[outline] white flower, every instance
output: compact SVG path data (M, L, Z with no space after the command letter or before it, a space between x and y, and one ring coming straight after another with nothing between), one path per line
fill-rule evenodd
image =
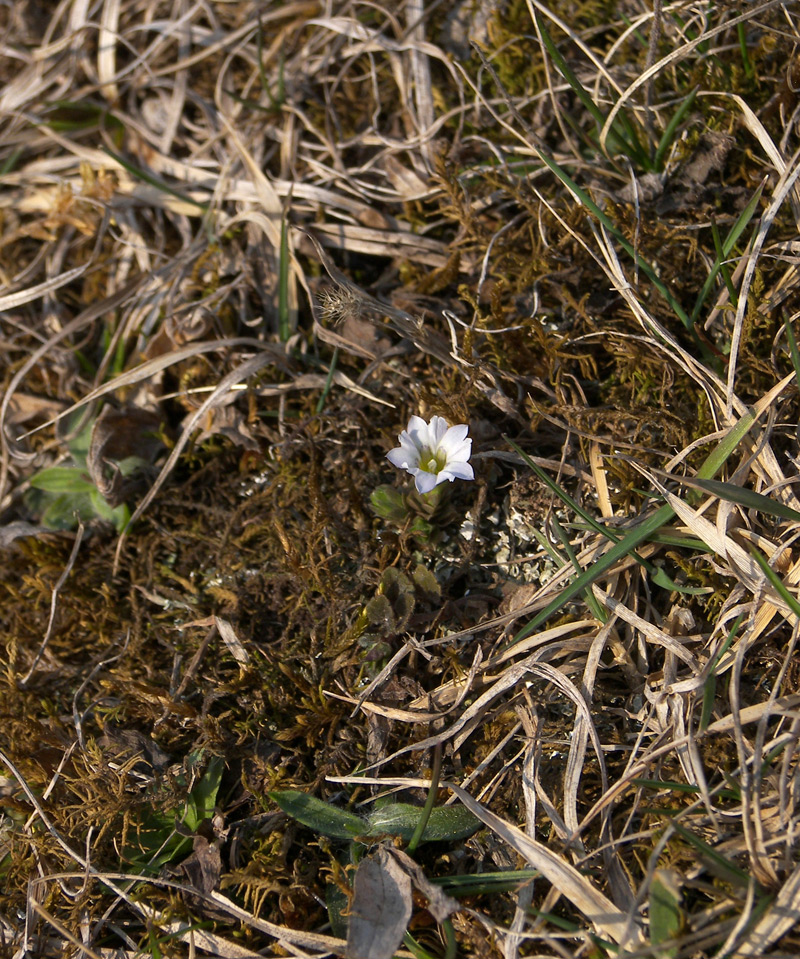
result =
M417 490L421 493L427 493L446 480L452 481L457 478L468 480L474 479L473 467L468 463L471 452L472 440L467 438L468 426L461 424L449 427L444 417L433 416L429 424L417 415L410 417L407 429L399 434L400 446L390 451L386 456L392 464L407 471L414 476Z

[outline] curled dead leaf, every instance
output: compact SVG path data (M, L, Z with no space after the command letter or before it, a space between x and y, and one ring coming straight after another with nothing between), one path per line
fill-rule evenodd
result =
M91 438L87 456L87 468L93 483L112 508L122 504L139 480L128 475L120 464L135 459L147 464L152 463L163 445L158 432L162 420L156 413L135 407L119 410L106 406L97 418L92 429Z

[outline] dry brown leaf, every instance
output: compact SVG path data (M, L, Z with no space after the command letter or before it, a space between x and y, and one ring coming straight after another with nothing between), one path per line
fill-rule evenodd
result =
M442 922L460 908L458 902L444 893L441 887L430 882L419 864L405 852L393 846L386 846L385 848L391 856L409 876L414 887L428 899L428 909L438 922Z
M222 869L222 863L219 848L216 842L211 842L202 835L195 835L193 842L193 851L181 864L180 869L192 888L204 896L218 888Z
M350 959L392 959L402 940L412 913L412 883L409 874L385 846L381 845L375 852L362 859L357 868L354 883L354 894L350 907L346 956Z
M258 452L260 446L257 440L248 427L246 416L234 406L230 405L220 406L208 410L200 432L195 438L194 442L198 445L207 439L215 435L220 435L231 441L235 446Z
M112 508L120 505L139 484L139 477L124 477L117 464L128 458L137 457L150 464L164 445L157 434L162 420L156 413L134 407L118 410L106 405L93 425L87 459L87 468L93 483Z

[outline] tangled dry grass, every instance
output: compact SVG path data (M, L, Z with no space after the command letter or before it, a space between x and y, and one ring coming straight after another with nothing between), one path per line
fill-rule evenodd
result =
M792 3L545 3L537 1L208 3L204 1L27 2L3 5L0 177L2 669L0 708L0 940L5 955L326 956L795 956L800 948L798 605L798 286L800 29ZM476 480L421 499L384 459L412 413L470 424ZM353 939L368 869L401 885L399 929L380 907L366 945ZM421 846L373 814L387 807L415 822L428 799L442 834ZM363 842L345 842L345 822L365 823Z

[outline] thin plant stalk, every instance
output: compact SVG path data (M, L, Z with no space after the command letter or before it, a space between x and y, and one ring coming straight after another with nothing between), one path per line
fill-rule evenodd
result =
M427 798L418 822L407 848L408 854L412 856L421 840L435 804L436 796L441 776L442 754L442 748L441 743L437 743L434 748L431 781Z

